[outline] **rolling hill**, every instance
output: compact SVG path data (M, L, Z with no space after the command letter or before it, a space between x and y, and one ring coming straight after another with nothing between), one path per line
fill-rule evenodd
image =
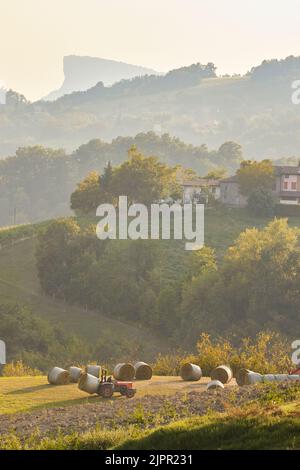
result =
M300 155L299 127L300 123L299 107L292 103L292 83L300 77L300 57L290 57L280 61L274 60L266 61L243 76L217 77L214 64L195 64L172 71L163 76L145 76L119 82L110 87L105 87L102 82L87 90L66 95L53 102L39 101L31 104L16 94L9 94L6 105L0 109L1 134L0 155L4 156L16 151L16 147L37 144L65 148L69 151L83 142L92 139L99 138L109 141L119 136L130 135L154 130L162 134L169 133L195 145L204 143L211 147L217 147L226 141L233 140L242 145L247 158L279 158Z
M68 333L72 333L89 344L101 341L110 344L110 350L115 350L116 354L141 355L149 360L162 351L166 351L169 346L167 338L161 338L158 334L140 326L115 320L98 312L88 311L75 305L69 305L61 300L51 298L44 295L40 287L35 262L35 255L36 233L41 225L18 228L13 228L6 231L0 231L0 244L2 241L2 247L0 251L0 295L2 304L17 304L29 306L33 313L45 319L54 325L59 325Z

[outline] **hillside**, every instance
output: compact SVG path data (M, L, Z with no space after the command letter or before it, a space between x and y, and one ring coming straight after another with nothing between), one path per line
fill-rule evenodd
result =
M73 333L89 344L95 343L102 344L106 355L111 351L111 356L119 356L119 360L125 355L129 357L139 354L150 359L160 352L168 350L168 341L164 338L160 338L157 333L151 333L148 329L144 329L140 326L111 319L109 315L105 316L96 312L88 311L75 305L68 305L62 301L45 296L40 287L35 262L35 253L36 236L34 232L25 237L21 236L21 239L15 238L7 243L0 251L0 289L1 303L17 303L28 306L34 313L44 318L54 325L59 325L68 333ZM0 231L0 240L4 238L3 231ZM12 229L11 233L19 229Z
M83 142L92 139L99 138L110 141L118 136L131 135L152 130L162 133L169 133L195 145L204 143L211 147L218 147L225 141L232 140L240 143L243 147L247 158L261 158L265 157L278 158L293 156L299 157L300 144L298 131L300 122L299 107L292 103L292 81L299 79L300 69L300 59L296 57L289 57L281 61L266 61L243 76L217 77L214 64L201 65L197 64L175 70L164 76L149 76L122 81L110 87L105 87L101 82L86 91L66 95L54 102L42 102L29 103L15 95L8 97L6 106L2 107L0 117L2 132L0 155L4 156L13 153L18 146L37 144L65 148L69 151Z
M109 310L104 316L98 312L88 311L75 305L69 305L63 301L46 296L42 292L37 275L35 256L36 236L39 229L46 227L47 223L34 225L22 226L0 231L0 289L1 303L17 303L30 306L33 312L48 320L53 324L60 324L67 333L74 333L88 342L102 342L113 353L118 350L122 356L122 351L128 356L133 356L140 353L149 359L153 358L158 352L165 352L171 348L177 348L175 344L140 325L111 319ZM218 258L222 258L225 251L245 228L255 226L261 228L271 219L264 218L255 218L248 215L246 211L239 210L211 209L206 211L205 234L205 241L207 245L215 248ZM176 280L182 273L188 255L181 242L171 242L159 242L160 264L157 268L160 273L161 283ZM300 227L300 218L290 218L290 225ZM80 225L87 225L93 221L85 218L79 219Z
M60 88L48 94L44 99L50 101L55 100L64 95L72 93L76 91L84 91L94 86L99 82L103 82L104 86L109 86L121 80L130 79L136 76L140 76L159 73L151 69L116 61L85 56L78 56L74 55L64 57L63 61L64 81Z

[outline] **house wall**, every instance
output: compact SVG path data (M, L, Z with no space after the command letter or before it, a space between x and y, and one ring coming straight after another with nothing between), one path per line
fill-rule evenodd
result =
M195 195L200 195L201 193L202 188L198 186L184 186L183 191L183 199L185 203L191 203ZM216 186L211 186L213 187L209 187L209 192L213 195L215 199L219 199L220 197L220 187Z
M282 175L279 179L279 190L282 191L299 191L300 189L300 176L298 175Z
M237 182L221 182L220 185L220 199L222 203L230 206L237 207L246 207L247 205L247 198L246 198L241 194L239 190L239 186Z

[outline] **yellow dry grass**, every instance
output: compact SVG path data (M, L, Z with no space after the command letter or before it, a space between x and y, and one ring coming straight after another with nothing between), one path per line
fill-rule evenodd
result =
M36 377L0 377L0 414L6 414L27 411L31 411L38 408L50 407L69 406L76 404L83 404L103 399L96 396L90 396L78 389L77 384L71 384L63 386L55 386L48 384L46 376L38 376ZM154 376L150 381L135 381L135 386L137 390L136 398L147 395L171 395L180 392L186 392L195 391L200 393L206 390L206 386L210 379L208 378L203 378L198 382L185 382L179 377L171 377ZM228 386L234 386L236 382L232 381Z

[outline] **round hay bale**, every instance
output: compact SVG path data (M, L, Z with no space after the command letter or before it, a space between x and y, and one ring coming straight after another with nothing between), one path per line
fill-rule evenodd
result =
M73 366L72 365L69 369L70 377L71 382L74 383L78 383L79 380L81 375L82 375L83 371L81 368Z
M207 385L207 390L212 390L223 389L225 388L223 383L221 381L217 380L214 380L210 382Z
M80 378L78 384L78 388L81 390L86 392L90 394L97 394L98 392L99 387L100 383L100 380L94 376L87 373L83 373Z
M202 371L200 367L200 366L190 363L186 363L182 365L180 374L181 378L185 381L197 381L201 379L202 375Z
M212 371L211 375L211 379L214 380L218 380L224 384L228 384L232 379L233 378L233 374L232 370L229 366L225 365L222 365L217 367Z
M289 375L288 378L289 381L300 381L300 375Z
M136 380L150 380L152 377L152 368L147 363L143 362L137 362L134 366L135 372L135 376Z
M274 376L274 380L278 382L289 381L291 376L287 374L277 374L275 375Z
M239 369L236 375L236 381L239 386L244 386L245 384L246 377L248 374L248 373L252 372L251 370L244 368L240 369Z
M68 371L58 367L53 367L48 374L48 381L50 384L57 385L65 385L70 383L70 375Z
M250 371L246 376L245 379L245 385L249 385L258 383L262 383L263 381L263 377L261 374Z
M102 367L99 365L87 365L86 370L87 373L94 376L95 377L100 378L101 376Z
M263 375L263 382L281 382L297 380L292 377L298 377L298 381L300 378L300 376L295 376L287 374L274 374L276 375L270 374L267 374Z
M128 363L120 363L115 366L113 373L114 378L121 381L130 381L134 379L135 375L135 369L132 364Z

